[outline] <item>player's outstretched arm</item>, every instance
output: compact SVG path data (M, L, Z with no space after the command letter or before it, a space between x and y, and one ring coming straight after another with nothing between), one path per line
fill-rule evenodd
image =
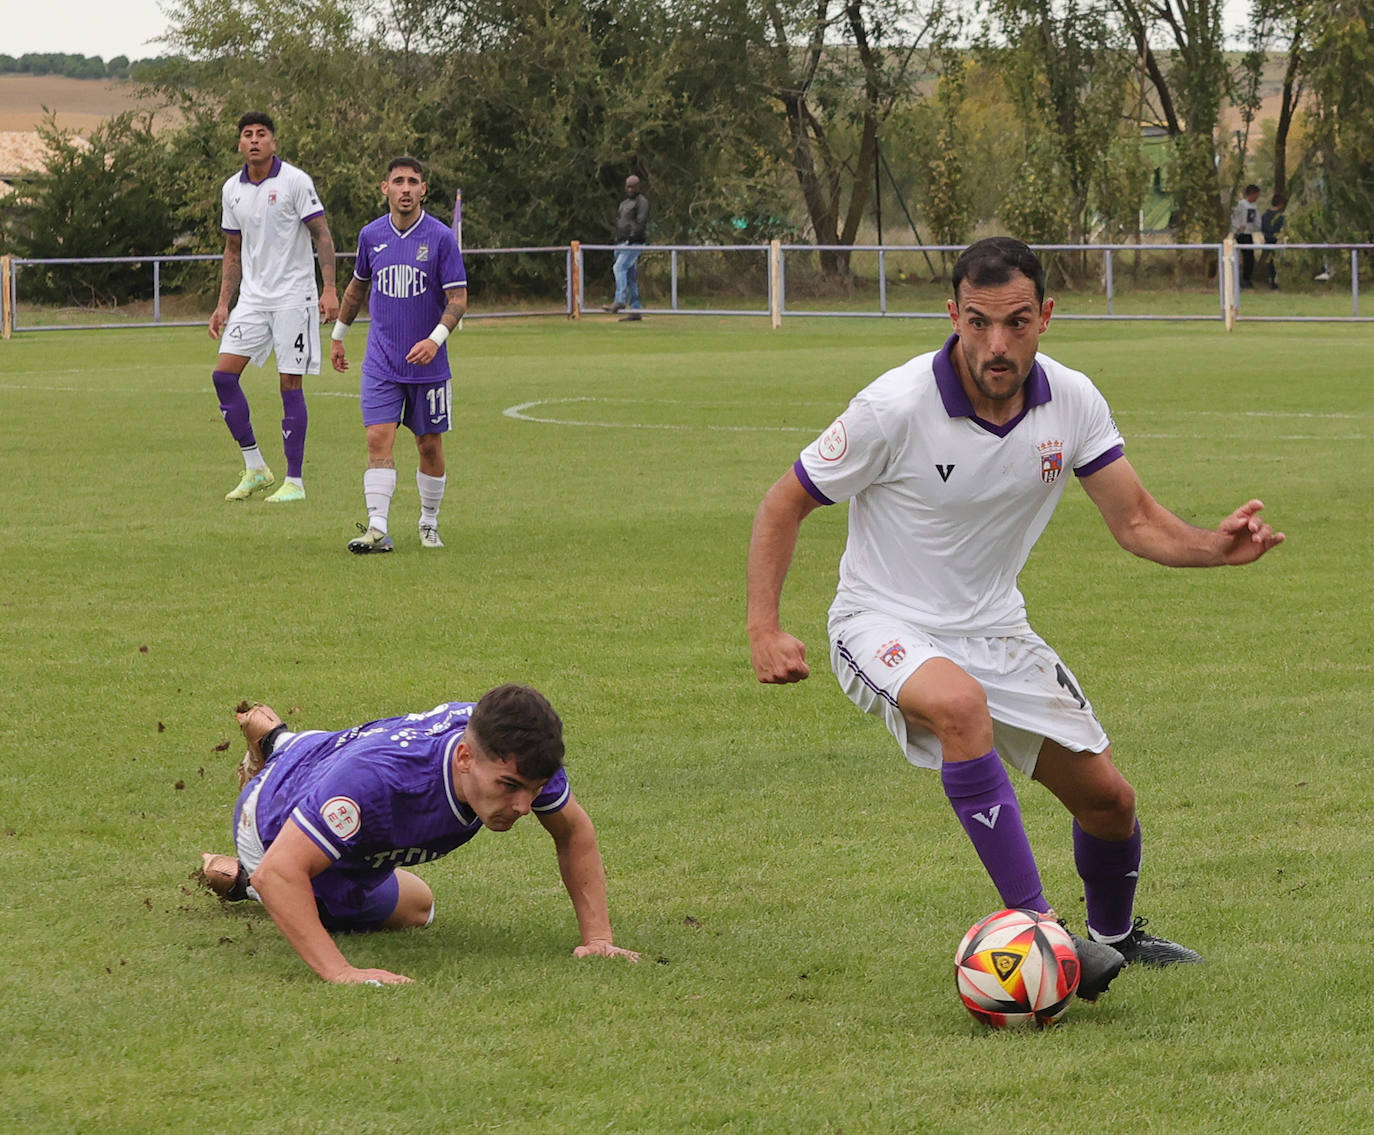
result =
M819 505L790 468L766 493L756 513L748 554L747 583L747 628L754 671L760 682L774 684L797 682L809 676L805 645L780 627L780 603L783 584L793 556L802 521Z
M1259 516L1264 504L1258 500L1249 500L1213 529L1196 528L1160 505L1144 487L1128 460L1121 458L1082 480L1083 487L1098 508L1117 542L1129 552L1167 566L1185 567L1238 565L1252 562L1286 539L1283 533L1276 531Z
M339 984L388 984L409 982L411 978L379 969L358 969L348 962L320 921L310 880L329 866L329 858L293 821L289 819L251 877L252 884L275 923L306 964L324 981Z
M571 799L557 812L539 815L540 821L554 840L561 877L574 907L582 943L574 949L574 957L601 956L624 957L633 962L639 961L639 953L614 945L609 916L604 866L590 817L575 799Z

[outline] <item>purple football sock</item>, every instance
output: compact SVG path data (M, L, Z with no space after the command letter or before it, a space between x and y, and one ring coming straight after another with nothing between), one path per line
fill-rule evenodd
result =
M302 472L308 417L303 389L281 391L283 407L282 429L283 445L287 467L286 476L299 478Z
M1076 869L1084 883L1087 919L1090 930L1105 938L1116 938L1131 930L1133 905L1142 855L1141 829L1137 821L1132 837L1122 841L1108 841L1093 836L1083 830L1075 819L1073 826L1073 840Z
M222 416L229 431L241 448L250 449L257 445L251 424L249 406L240 384L240 375L216 370L211 375L218 397Z
M1042 884L1023 824L1015 791L998 754L994 750L974 760L942 763L941 774L944 790L999 894L1005 906L1047 912L1051 910L1043 895Z

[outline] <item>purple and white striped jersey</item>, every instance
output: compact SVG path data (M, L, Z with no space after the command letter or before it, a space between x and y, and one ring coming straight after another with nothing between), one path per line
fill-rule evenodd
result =
M414 344L427 337L439 321L447 304L445 289L466 287L465 265L455 235L446 225L422 211L416 222L403 233L396 229L389 213L366 225L360 232L353 276L372 285L369 301L370 327L367 346L361 369L364 376L399 382L433 382L451 377L445 344L428 365L406 363L406 356Z
M348 871L387 870L437 859L472 839L483 827L481 820L457 798L452 778L452 756L477 703L450 701L424 713L381 719L338 732L309 731L285 736L259 778L262 782L256 807L257 831L264 847L275 838L290 818L331 858L333 867ZM565 770L560 769L533 800L532 810L537 813L557 812L571 799Z

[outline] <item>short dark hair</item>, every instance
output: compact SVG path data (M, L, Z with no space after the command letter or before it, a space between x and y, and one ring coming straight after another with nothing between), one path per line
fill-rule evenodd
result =
M1045 279L1044 268L1037 256L1024 242L1008 236L984 238L966 248L954 265L952 277L954 295L957 303L960 285L967 279L973 286L994 286L1008 283L1014 273L1020 273L1033 282L1039 303L1044 301Z
M1260 186L1252 183L1247 185L1243 192L1245 196L1253 192L1256 193L1260 192Z
M1271 203L1272 207L1279 208L1286 206L1287 202L1287 198L1285 194L1281 193L1276 193L1272 196Z
M275 136L276 131L274 122L270 116L264 112L250 111L239 117L237 129L240 134L246 127L252 125L262 125Z
M475 732L480 749L493 758L514 760L520 776L545 782L563 766L564 748L561 719L544 696L529 686L506 684L488 691L478 702L469 720L468 729Z
M392 158L386 169L387 179L396 168L409 168L415 171L423 180L425 176L425 171L423 165L418 159L404 155Z

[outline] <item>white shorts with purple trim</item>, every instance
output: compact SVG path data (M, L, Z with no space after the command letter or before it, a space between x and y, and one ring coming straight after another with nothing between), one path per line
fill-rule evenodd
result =
M862 711L882 718L911 764L938 770L941 764L940 744L932 732L909 726L896 703L901 688L922 664L936 657L951 660L983 686L994 725L994 742L1001 757L1029 776L1033 774L1042 743L1048 738L1071 750L1096 753L1106 750L1109 740L1076 678L1047 644L1030 630L1014 636L978 637L933 635L889 615L864 612L832 614L830 620L831 664L843 691Z

